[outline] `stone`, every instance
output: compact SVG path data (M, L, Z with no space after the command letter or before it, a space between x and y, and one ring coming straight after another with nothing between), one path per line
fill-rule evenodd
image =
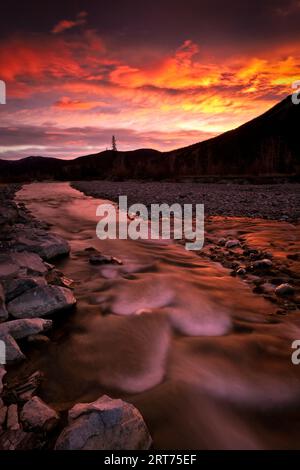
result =
M149 449L152 443L151 437L144 421L139 411L131 404L127 403L120 399L113 399L104 395L97 400L91 403L81 403L76 405L69 411L68 420L68 425L59 436L55 446L55 450L145 450Z
M15 223L18 218L18 210L15 204L11 202L7 201L6 200L4 205L1 201L0 208L0 227L8 224L11 225Z
M7 429L13 431L18 431L20 428L20 426L18 414L18 408L16 404L12 404L8 407L7 412Z
M23 354L15 340L12 336L8 335L6 336L1 337L1 340L4 341L5 345L5 355L6 363L10 364L13 363L17 363L25 359L25 355Z
M253 267L256 269L260 269L265 270L270 269L273 265L272 261L270 259L264 258L266 259L257 260L253 262Z
M121 265L122 263L120 260L114 257L100 254L90 255L89 260L90 264L94 265L111 264L117 264Z
M11 430L4 432L0 435L0 450L28 450L41 449L44 443L40 440L40 436L36 433L32 432L25 432L20 429L16 431L11 431Z
M226 242L226 239L224 238L220 238L218 241L218 245L223 246L225 246Z
M232 239L234 240L228 240L225 244L225 248L229 248L227 249L233 248L240 247L240 243L239 240Z
M241 276L245 276L246 274L246 269L242 267L239 267L236 272L237 275Z
M68 288L71 288L74 283L74 281L73 280L66 277L59 271L55 269L53 269L47 274L46 278L48 283L52 285L55 285Z
M287 283L284 283L276 287L275 292L276 295L280 297L292 296L294 294L295 290L291 285Z
M18 251L27 251L37 253L42 259L49 260L62 255L68 255L70 251L70 247L67 241L58 235L54 233L50 233L44 230L33 230L32 228L23 230L18 234L16 236L14 248Z
M52 327L52 320L47 319L47 320L39 318L34 318L30 319L22 319L9 321L3 324L0 324L0 339L2 336L11 335L15 339L22 339L31 335L37 334L46 331Z
M24 405L20 414L20 419L23 424L25 429L32 430L42 430L48 432L52 430L59 422L59 416L57 412L48 405L42 401L39 397L35 396L28 401Z
M8 316L8 314L5 303L5 296L2 284L0 282L0 323L7 320Z
M42 260L37 254L33 253L25 253L27 252L19 253L11 251L7 253L2 253L0 256L0 279L7 279L29 274L34 275L46 275L47 269Z
M25 292L40 285L46 285L47 283L44 277L27 277L23 276L18 278L8 280L3 282L6 296L6 301L8 302L19 296Z
M39 286L24 293L7 304L7 309L10 315L16 318L31 318L47 316L70 307L76 303L74 295L70 289L65 288L58 286Z

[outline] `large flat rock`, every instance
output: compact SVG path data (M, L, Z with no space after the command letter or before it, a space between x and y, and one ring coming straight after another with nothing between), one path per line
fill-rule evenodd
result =
M127 403L120 399L113 399L104 395L97 400L91 403L81 403L74 406L69 412L68 420L69 424L61 433L56 443L55 449L60 450L144 450L149 449L152 443L151 437L144 421L139 411L131 404Z
M7 309L10 315L16 318L30 318L41 317L53 314L59 311L70 307L76 303L76 300L72 291L69 289L57 286L48 286L41 286L31 289L13 300L7 304Z
M9 321L4 323L0 324L0 338L4 336L11 335L15 339L22 339L27 337L31 335L35 335L45 331L52 327L52 320L47 319L35 318L30 319L21 319Z
M36 253L44 259L47 260L54 258L58 256L66 255L69 253L70 249L68 242L58 235L57 234L48 232L43 230L35 229L26 229L16 234L14 246L16 250L21 251L27 251Z

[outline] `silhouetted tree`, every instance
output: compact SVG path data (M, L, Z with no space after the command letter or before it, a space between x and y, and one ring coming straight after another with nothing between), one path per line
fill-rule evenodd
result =
M112 149L113 151L117 151L116 139L114 135L112 137Z

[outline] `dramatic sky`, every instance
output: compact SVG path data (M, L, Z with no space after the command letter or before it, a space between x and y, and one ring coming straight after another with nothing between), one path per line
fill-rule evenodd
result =
M291 92L291 83L300 78L300 0L229 0L225 1L179 0L72 0L33 1L8 0L1 3L0 53L0 79L7 83L7 105L0 105L0 158L14 159L31 155L54 156L68 158L104 150L111 145L111 135L116 134L119 150L149 147L166 150L195 143L233 128L262 113Z

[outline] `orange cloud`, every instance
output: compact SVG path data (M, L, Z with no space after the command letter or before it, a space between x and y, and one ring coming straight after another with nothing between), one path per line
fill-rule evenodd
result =
M54 27L51 32L54 34L58 34L75 27L86 23L86 19L87 13L83 11L78 14L76 19L74 20L62 20L56 25Z
M1 76L8 84L8 104L5 109L5 122L11 124L38 125L42 122L53 121L62 128L68 126L81 127L98 126L105 129L132 129L144 136L156 136L160 148L176 148L175 140L185 145L201 140L204 136L217 134L237 126L261 113L291 91L291 83L300 78L300 54L298 44L285 44L280 48L243 55L237 54L220 58L189 40L185 41L176 51L162 54L150 65L142 62L140 54L130 48L120 57L94 31L85 31L82 36L46 35L37 39L16 37L6 41L0 50L0 64ZM11 97L18 98L17 104L10 105L9 101ZM181 138L175 139L176 132Z

